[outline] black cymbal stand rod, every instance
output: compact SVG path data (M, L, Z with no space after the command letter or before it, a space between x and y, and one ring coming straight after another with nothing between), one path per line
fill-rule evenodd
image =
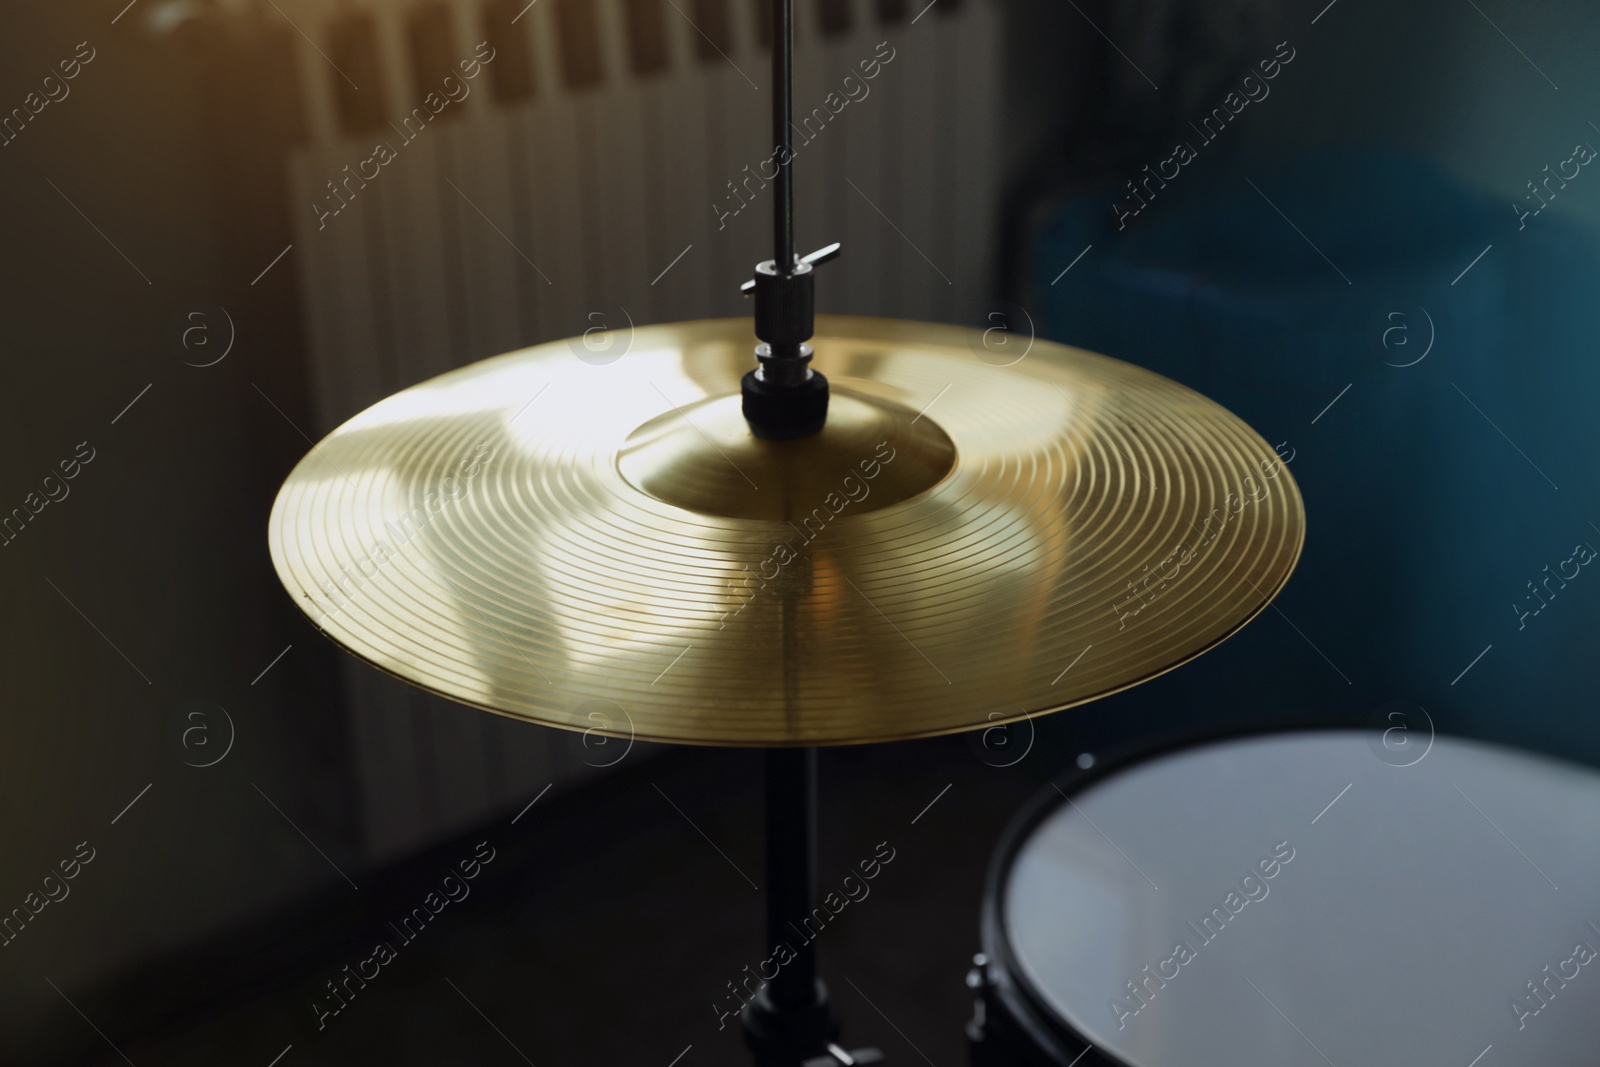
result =
M772 125L777 167L775 182L774 241L774 263L781 275L793 274L795 261L792 128L793 87L792 82L793 52L793 0L772 0Z
M764 884L768 959L760 967L764 983L741 1012L741 1021L756 1067L801 1067L821 1059L825 1063L839 1062L828 1051L837 1038L838 1026L825 985L817 979L817 957L814 939L822 931L816 914L817 854L817 793L816 750L812 748L771 748L764 751L766 856Z
M795 947L796 957L780 969L768 986L773 1003L780 1008L810 1007L817 998L815 984L817 975L815 943L807 939L808 923L816 924L811 910L816 906L817 809L816 750L809 748L776 748L766 750L765 793L767 907L767 946L787 944Z

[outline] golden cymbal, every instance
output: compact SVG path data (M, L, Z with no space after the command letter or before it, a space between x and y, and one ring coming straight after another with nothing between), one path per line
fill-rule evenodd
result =
M977 358L976 330L875 319L821 316L813 348L834 394L826 428L816 436L778 443L752 437L740 416L739 377L753 364L750 321L736 318L637 329L625 356L603 367L577 358L568 342L542 345L471 364L393 395L337 428L297 465L278 494L270 521L270 551L281 581L322 631L357 657L418 687L475 707L551 726L664 742L749 746L824 745L886 741L987 727L1093 700L1163 673L1217 644L1262 610L1288 579L1303 547L1304 511L1298 488L1272 447L1233 414L1181 385L1119 361L1043 341L1005 368Z

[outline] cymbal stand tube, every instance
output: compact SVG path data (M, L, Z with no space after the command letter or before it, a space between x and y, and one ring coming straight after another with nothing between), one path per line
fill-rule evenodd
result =
M815 748L774 748L765 750L766 916L767 949L778 969L741 1012L741 1023L758 1067L793 1067L826 1052L828 1044L837 1038L838 1030L825 985L817 977L815 938L821 931L815 918L817 874L817 754ZM787 946L790 954L780 957L777 946Z
M771 980L772 999L779 1008L810 1005L815 999L816 954L813 940L805 940L805 925L815 905L817 876L816 749L768 749L766 764L766 876L768 883L767 945L801 941L795 958Z

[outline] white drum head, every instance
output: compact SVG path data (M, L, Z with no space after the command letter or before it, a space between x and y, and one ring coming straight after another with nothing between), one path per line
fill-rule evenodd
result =
M1038 822L1015 851L1001 897L1001 925L1018 981L1098 1049L1137 1067L1375 1067L1546 1065L1593 1066L1600 1057L1600 777L1574 765L1446 737L1413 744L1404 764L1365 731L1318 731L1216 743L1147 761L1096 782Z

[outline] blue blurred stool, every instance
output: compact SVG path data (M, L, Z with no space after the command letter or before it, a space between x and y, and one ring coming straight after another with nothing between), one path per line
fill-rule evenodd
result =
M1042 336L1134 362L1191 386L1238 412L1274 445L1287 441L1310 518L1306 556L1279 605L1304 633L1303 655L1253 666L1249 683L1266 698L1307 710L1409 699L1426 706L1443 729L1496 737L1600 762L1600 718L1588 713L1599 672L1600 576L1575 578L1538 616L1520 621L1511 606L1585 539L1600 547L1600 427L1600 362L1595 359L1600 265L1595 238L1551 209L1519 228L1511 205L1470 190L1436 167L1382 151L1352 150L1215 179L1188 173L1118 232L1111 190L1058 203L1029 237L1030 283L1021 297ZM1070 273L1060 271L1092 244Z

